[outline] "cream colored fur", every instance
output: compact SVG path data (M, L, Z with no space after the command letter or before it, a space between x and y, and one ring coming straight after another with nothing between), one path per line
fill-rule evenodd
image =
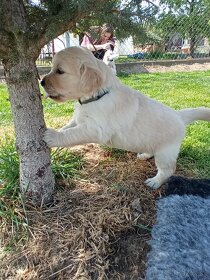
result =
M81 47L71 47L56 54L53 60L53 66L51 72L45 76L41 83L44 87L48 96L58 101L62 101L74 99L86 100L95 94L97 90L109 90L110 92L98 100L83 105L77 104L75 110L72 120L65 126L58 131L51 129L47 129L44 135L44 141L51 147L68 147L80 144L89 143L94 143L105 144L113 147L135 152L143 152L141 158L144 159L154 156L158 171L156 176L145 181L145 184L155 189L159 187L174 173L176 166L176 162L182 140L185 135L185 125L197 119L210 121L210 109L204 108L189 109L177 111L164 105L121 83L104 62L95 58L89 50Z

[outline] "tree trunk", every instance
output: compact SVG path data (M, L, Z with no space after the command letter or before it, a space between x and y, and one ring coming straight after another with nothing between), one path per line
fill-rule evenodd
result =
M197 38L196 34L190 34L190 55L193 59L194 58L195 50L196 50Z
M197 34L196 29L193 23L192 22L189 30L190 44L190 55L193 59L195 51L196 47ZM192 17L194 13L195 5L196 4L194 0L191 0L190 7L190 17Z
M30 199L34 204L39 205L50 203L52 201L54 189L54 179L51 168L50 157L50 152L43 140L43 133L46 127L43 114L40 91L38 83L37 70L34 60L28 57L26 58L20 58L18 60L4 62L4 66L7 84L9 91L11 107L14 122L16 138L16 147L19 155L20 163L20 188L26 199Z

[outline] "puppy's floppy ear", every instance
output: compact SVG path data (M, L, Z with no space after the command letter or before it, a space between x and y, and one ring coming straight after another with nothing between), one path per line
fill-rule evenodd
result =
M98 69L97 69L91 65L87 65L86 63L83 63L80 69L81 79L81 84L80 84L82 92L89 93L93 92L100 88L101 88L103 81L103 77L101 71Z

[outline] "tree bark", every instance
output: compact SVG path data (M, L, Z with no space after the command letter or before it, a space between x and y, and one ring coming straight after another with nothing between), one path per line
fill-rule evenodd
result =
M14 122L16 138L16 147L19 155L20 163L20 187L26 198L32 200L33 204L40 205L49 203L53 200L54 184L54 179L51 168L50 157L50 152L46 145L42 139L44 131L46 127L44 120L41 98L38 81L37 69L34 60L31 58L27 57L25 58L20 58L17 60L4 62L4 66L7 84L9 91L11 107Z
M196 47L197 35L197 33L194 25L191 24L191 26L189 30L190 42L190 55L193 59L195 51ZM194 0L192 0L190 4L190 14L191 18L194 12L195 6L195 4L196 4Z

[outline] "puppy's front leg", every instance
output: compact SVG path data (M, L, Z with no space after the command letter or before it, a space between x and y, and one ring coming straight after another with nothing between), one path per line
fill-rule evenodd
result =
M69 123L58 130L60 132L61 132L69 128L74 127L77 125L75 120L73 118Z
M50 148L51 147L69 147L82 144L89 143L98 143L99 141L98 135L101 134L97 130L97 128L90 130L88 130L86 125L82 124L83 125L74 126L76 127L66 128L67 129L61 131L57 131L53 129L47 129L44 134L44 140Z

